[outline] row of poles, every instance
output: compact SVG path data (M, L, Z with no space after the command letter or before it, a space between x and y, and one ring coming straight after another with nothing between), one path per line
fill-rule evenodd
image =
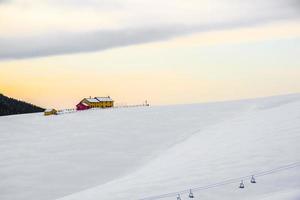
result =
M207 189L219 187L230 184L240 181L239 184L238 188L243 189L245 188L244 180L249 179L251 184L255 184L256 182L256 177L259 177L268 175L280 172L284 170L288 170L300 166L300 161L298 162L297 162L286 165L268 170L253 174L253 175L230 179L220 182L205 186L192 188L191 189L175 192L168 193L150 197L143 198L138 200L154 200L161 199L169 197L176 197L177 200L181 200L181 195L188 193L188 197L190 198L194 198L195 197L193 192L203 190L207 190Z

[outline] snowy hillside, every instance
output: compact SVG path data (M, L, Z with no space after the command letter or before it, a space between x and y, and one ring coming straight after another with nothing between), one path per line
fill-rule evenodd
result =
M0 117L0 200L7 200L110 200L134 200L211 184L234 178L252 174L300 161L300 94L248 100L202 104L93 110L55 116L45 117L40 114L31 114ZM194 192L196 199L259 199L263 200L284 199L295 200L300 198L300 166L287 170L257 178L257 184L251 184L245 179L245 189L238 189L239 181L220 187ZM176 199L176 195L165 200ZM184 193L181 199L188 199Z

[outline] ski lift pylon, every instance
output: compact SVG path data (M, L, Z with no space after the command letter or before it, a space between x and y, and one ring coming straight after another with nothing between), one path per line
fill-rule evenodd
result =
M190 198L194 198L194 196L191 189L190 188L189 197Z

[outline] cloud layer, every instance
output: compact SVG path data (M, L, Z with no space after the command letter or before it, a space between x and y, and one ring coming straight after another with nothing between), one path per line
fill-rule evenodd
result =
M10 32L0 34L0 59L11 59L65 54L81 52L97 51L112 48L168 39L178 36L191 33L251 26L286 19L299 19L298 12L300 8L298 1L294 0L269 0L263 1L225 0L221 2L216 0L188 1L179 0L175 1L167 0L162 3L155 1L145 0L141 1L133 0L122 1L118 0L112 1L102 0L98 1L94 0L82 1L73 0L49 1L6 1L0 0L0 7L0 18L12 18L6 22L0 22L0 30L10 30Z

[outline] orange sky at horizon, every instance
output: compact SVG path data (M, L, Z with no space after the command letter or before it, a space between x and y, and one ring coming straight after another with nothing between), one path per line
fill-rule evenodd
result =
M288 22L254 27L194 34L175 38L166 41L162 41L111 49L105 51L81 53L66 55L0 61L0 92L8 96L27 101L46 108L52 107L57 108L73 108L83 97L96 96L111 96L117 104L140 104L147 100L154 105L195 103L259 97L300 92L300 63L298 57L300 50L300 26L296 26L298 22Z

